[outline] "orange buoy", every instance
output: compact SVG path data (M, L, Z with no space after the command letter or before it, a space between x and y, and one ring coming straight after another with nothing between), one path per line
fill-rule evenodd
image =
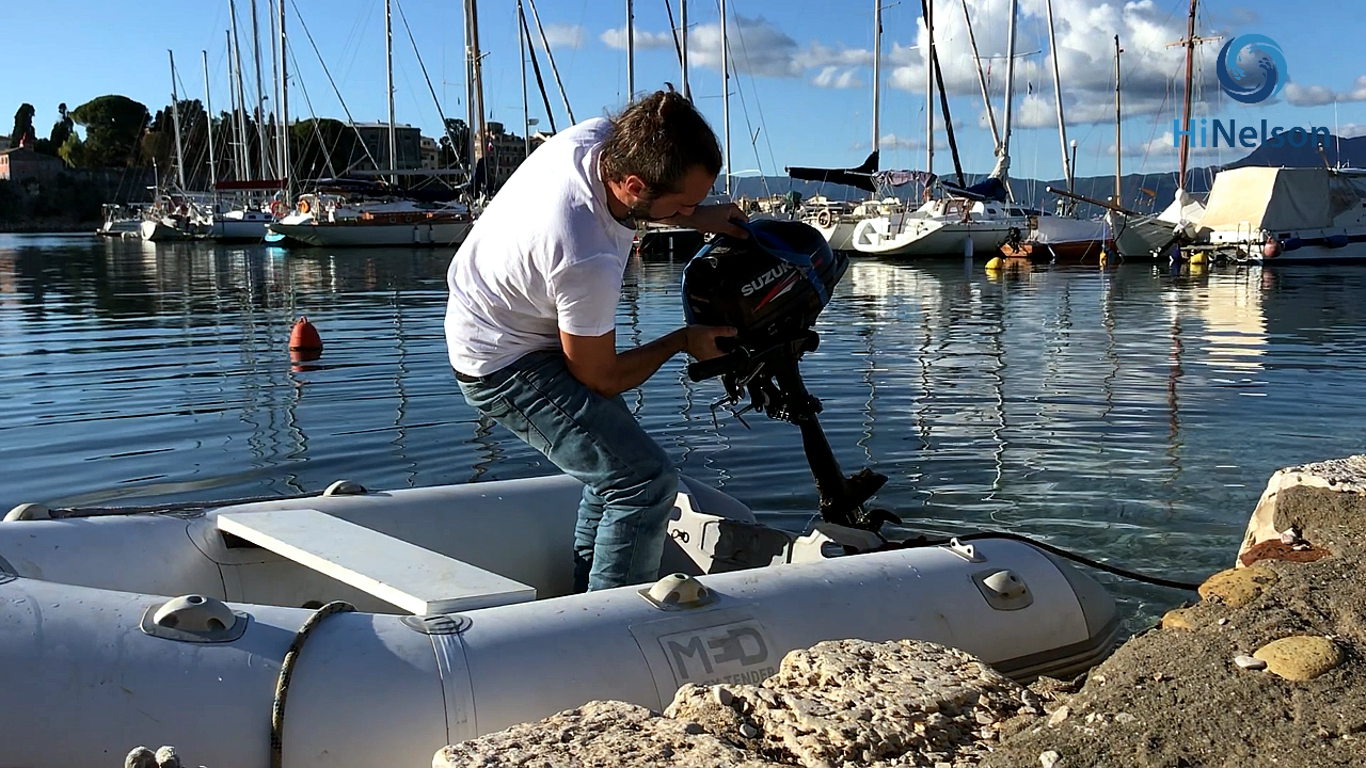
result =
M304 316L300 316L294 325L290 334L289 349L293 361L317 359L321 355L322 343L316 327Z

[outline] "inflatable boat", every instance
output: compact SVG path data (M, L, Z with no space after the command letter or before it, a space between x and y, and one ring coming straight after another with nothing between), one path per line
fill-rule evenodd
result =
M682 684L756 683L773 674L785 653L829 639L922 639L964 649L1016 679L1073 675L1098 663L1120 639L1116 603L1097 582L1043 550L1013 539L988 537L911 546L889 542L878 532L895 516L865 504L886 478L866 470L844 477L816 420L819 402L804 391L796 361L817 342L810 327L844 269L815 230L816 252L763 259L753 248L763 230L748 245L718 236L684 271L690 322L730 323L742 330L725 356L690 366L693 378L721 377L729 400L750 394L753 408L798 426L819 495L820 522L800 534L760 524L742 502L685 477L670 520L658 582L573 595L572 537L582 485L564 476L373 492L344 481L314 495L142 508L52 509L29 503L11 510L0 527L0 764L17 768L112 765L136 745L174 744L185 758L216 768L354 768L428 764L440 747L603 698L663 709Z
M924 639L962 648L1018 679L1076 674L1098 662L1118 640L1117 612L1109 595L1086 575L1028 544L1002 539L880 551L876 536L824 523L802 536L757 524L743 504L686 478L670 526L661 583L572 595L571 539L581 485L564 476L375 493L333 494L221 506L44 518L31 506L0 525L0 764L24 768L113 764L136 745L172 744L198 764L237 767L423 765L442 746L599 699L618 699L661 710L683 683L756 683L774 672L784 653L828 639Z

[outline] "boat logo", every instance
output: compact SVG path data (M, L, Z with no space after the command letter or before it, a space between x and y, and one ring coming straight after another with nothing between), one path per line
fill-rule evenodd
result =
M678 685L690 682L705 685L726 683L739 684L755 684L775 673L776 669L770 659L771 653L764 629L757 621L749 620L692 630L659 637L659 642Z
M793 269L791 265L784 262L760 275L741 287L741 294L747 297L755 293L774 282L774 281L787 272Z
M1223 46L1217 58L1216 69L1218 80L1223 91L1231 98L1242 103L1252 104L1261 102L1278 94L1288 79L1288 70L1284 55L1279 45L1267 36L1256 34L1246 34L1232 38ZM1246 69L1239 66L1239 59L1251 60L1251 66Z

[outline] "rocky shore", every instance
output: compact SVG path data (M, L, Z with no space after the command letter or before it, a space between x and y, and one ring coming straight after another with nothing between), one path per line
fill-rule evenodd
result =
M1230 568L1207 579L1197 601L1167 613L1158 626L1131 638L1104 662L1076 681L1041 679L1024 688L962 651L914 640L873 644L855 639L823 643L788 654L775 675L756 685L685 686L662 714L619 702L593 702L537 722L447 747L434 756L434 768L474 766L746 766L901 766L1013 768L1259 766L1366 766L1366 528L1366 455L1279 470L1273 477L1254 512L1239 552L1230 554Z

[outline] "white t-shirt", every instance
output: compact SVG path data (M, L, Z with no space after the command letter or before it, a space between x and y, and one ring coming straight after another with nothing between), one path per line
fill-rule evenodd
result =
M623 275L635 232L613 219L607 204L607 191L596 170L601 147L612 129L607 118L594 118L563 131L535 150L507 181L480 216L451 261L447 277L449 292L445 329L451 366L465 375L484 376L501 369L531 351L560 348L559 331L592 338L613 330Z

